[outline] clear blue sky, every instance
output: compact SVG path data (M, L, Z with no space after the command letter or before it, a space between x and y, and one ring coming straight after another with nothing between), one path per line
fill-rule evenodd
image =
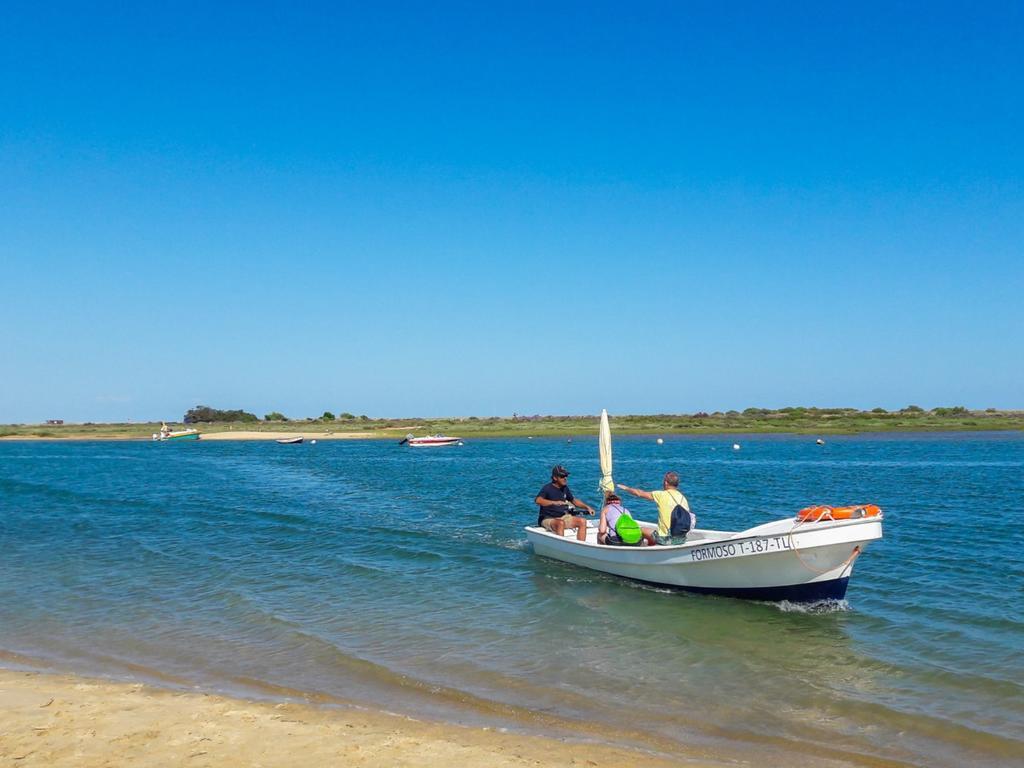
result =
M329 410L387 416L534 413L672 412L795 405L1024 407L1024 6L1020 3L461 3L263 4L5 3L0 41L0 421L178 418L196 403L305 417Z

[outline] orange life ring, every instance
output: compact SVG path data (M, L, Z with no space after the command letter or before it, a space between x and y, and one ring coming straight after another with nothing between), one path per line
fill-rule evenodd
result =
M804 508L797 515L797 519L806 522L817 522L823 520L835 520L856 519L881 515L881 509L876 505L868 504L840 507L833 507L821 505Z

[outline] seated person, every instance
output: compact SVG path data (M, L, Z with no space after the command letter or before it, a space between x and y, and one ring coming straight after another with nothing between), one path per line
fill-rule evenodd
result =
M654 533L654 542L660 545L674 545L684 543L688 532L696 526L696 518L690 510L689 502L679 489L679 476L675 471L669 471L664 474L662 490L648 491L618 483L618 488L638 497L655 502L659 508L658 529ZM677 528L682 530L677 533Z
M552 469L551 482L542 487L535 499L539 509L537 525L557 535L562 536L566 528L575 529L578 541L586 541L587 521L576 514L577 508L582 508L589 514L594 514L594 510L586 503L575 498L567 484L569 473L559 464Z
M616 493L608 492L605 498L605 503L600 515L598 534L598 544L617 546L636 546L644 544L654 545L653 529L636 526L640 532L640 538L634 542L623 541L616 528L623 516L631 518L631 513L622 506L621 499Z

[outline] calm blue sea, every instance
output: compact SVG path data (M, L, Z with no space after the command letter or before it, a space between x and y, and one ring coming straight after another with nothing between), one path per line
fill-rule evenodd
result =
M387 442L354 441L282 446L272 443L0 442L0 663L31 660L65 670L263 696L308 698L324 705L358 701L417 716L641 743L656 751L681 754L694 749L772 763L845 761L944 766L1020 764L1024 749L1024 434L832 436L824 447L805 436L684 438L616 437L614 474L619 482L656 488L665 469L676 469L702 526L737 530L793 513L810 503L878 502L886 512L885 538L858 560L846 602L814 610L665 592L534 557L521 530L536 517L531 500L556 462L568 466L576 495L597 504L597 439L471 440L461 447L418 451Z

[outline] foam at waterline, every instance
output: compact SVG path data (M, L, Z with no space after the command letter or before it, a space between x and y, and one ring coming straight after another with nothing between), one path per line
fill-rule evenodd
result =
M825 614L847 612L851 612L853 609L846 599L839 600L833 599L827 599L818 601L802 603L785 600L766 604L774 606L782 612L788 612L808 614Z

